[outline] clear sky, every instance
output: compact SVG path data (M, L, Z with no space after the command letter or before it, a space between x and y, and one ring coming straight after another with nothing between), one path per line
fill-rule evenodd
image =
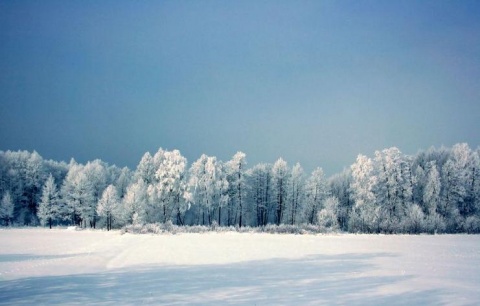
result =
M298 161L309 172L319 165L329 174L333 174L352 164L359 153L371 156L375 150L393 146L408 154L430 147L466 142L475 149L480 143L480 1L223 1L0 1L0 150L37 150L44 158L67 161L72 157L81 162L99 158L109 163L134 168L145 151L155 152L160 147L179 150L192 162L203 153L227 160L239 150L245 152L250 166L260 162L273 162L281 156L291 165Z

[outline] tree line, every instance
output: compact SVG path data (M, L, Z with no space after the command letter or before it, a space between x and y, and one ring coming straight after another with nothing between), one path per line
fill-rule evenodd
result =
M359 155L354 163L341 173L326 178L321 167L307 175L299 163L291 166L281 158L273 163L261 163L248 168L245 154L239 151L229 161L223 162L212 156L203 155L189 166L185 157L177 150L170 151L160 148L155 154L145 153L134 171L109 165L99 159L82 164L72 159L69 163L45 160L37 152L17 151L0 151L0 222L4 225L42 225L46 226L67 225L96 228L103 227L110 229L132 224L170 223L178 225L199 225L263 227L267 225L294 225L311 224L325 229L365 233L480 233L480 149L473 150L464 142L450 148L432 148L412 156L406 155L394 147L375 152L373 157Z

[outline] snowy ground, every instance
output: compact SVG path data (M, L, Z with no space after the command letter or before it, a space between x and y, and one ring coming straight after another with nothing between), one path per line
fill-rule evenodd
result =
M37 304L157 304L179 305L188 304L304 305L333 304L453 304L480 304L480 236L455 235L435 236L321 235L287 235L220 233L166 235L122 235L118 232L33 229L0 230L0 304L30 305Z

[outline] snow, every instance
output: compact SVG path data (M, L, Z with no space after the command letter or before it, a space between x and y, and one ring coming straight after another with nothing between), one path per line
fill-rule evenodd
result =
M122 235L117 231L74 231L66 229L11 229L0 231L0 304L30 305L35 304L159 304L178 305L191 304L300 305L337 304L447 304L464 305L480 303L480 235L466 235L411 236L405 235L281 235L246 233L217 233L162 235Z

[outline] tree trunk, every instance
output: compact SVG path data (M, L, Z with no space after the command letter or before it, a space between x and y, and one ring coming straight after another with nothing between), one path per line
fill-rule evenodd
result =
M164 220L163 221L165 224L166 220L166 206L164 202L163 209L163 216L164 214L163 218Z
M240 208L240 211L239 224L240 229L242 226L242 208Z
M184 223L181 217L180 209L178 207L177 212L177 224L182 225L183 227Z
M242 204L241 187L240 181L241 177L241 173L239 170L239 176L238 174L239 179L238 188L238 192L239 206L240 212L239 223L239 227L242 227L242 221L243 209Z
M227 205L228 205L227 208L227 226L229 227L231 224L230 219L231 221L231 205L228 203L231 203L231 201L229 198Z

